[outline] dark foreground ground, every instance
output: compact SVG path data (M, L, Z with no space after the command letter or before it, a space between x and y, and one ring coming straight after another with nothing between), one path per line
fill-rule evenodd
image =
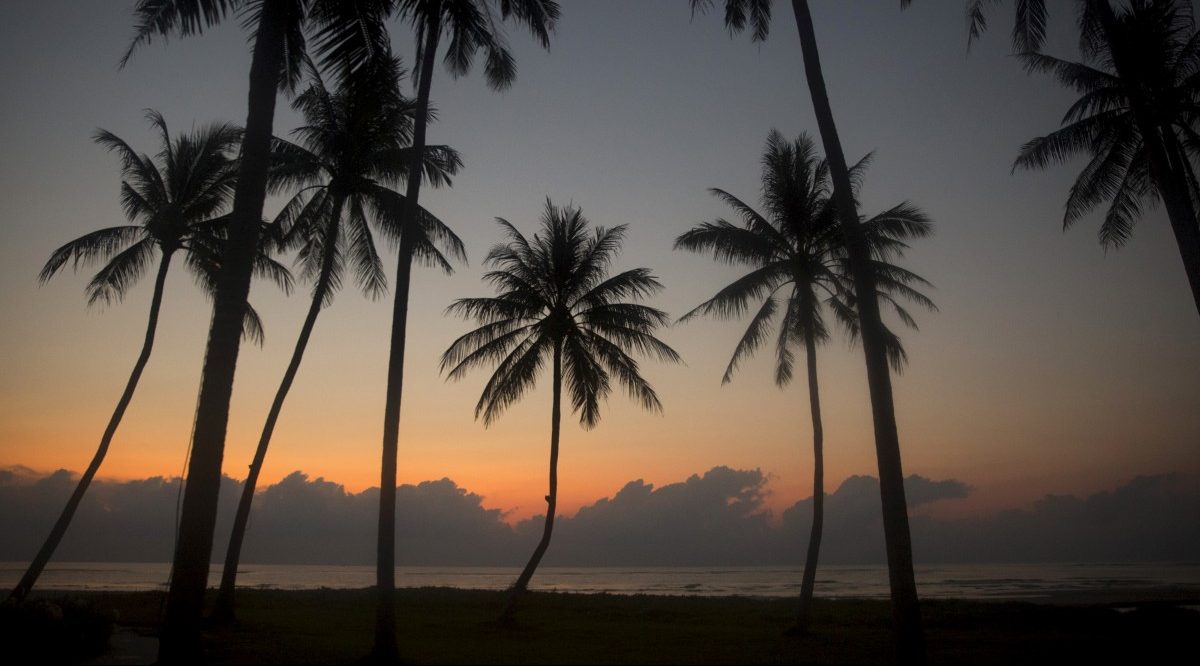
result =
M802 638L783 635L794 616L795 601L740 598L700 598L532 593L527 597L514 628L501 628L494 621L503 599L503 593L445 589L399 591L399 639L403 658L410 663L617 663L815 663L890 663L893 657L888 603L868 600L817 600L812 631ZM1056 605L1009 602L927 601L922 606L931 663L1166 663L1194 653L1200 620L1189 592L1154 596L1161 600L1137 604ZM206 633L208 659L213 663L351 663L365 655L370 646L373 611L371 590L271 591L240 591L240 623L235 629ZM95 609L116 610L117 626L109 651L87 663L149 663L153 657L153 635L162 605L162 593L78 593L69 596ZM64 596L46 593L40 599L55 602Z

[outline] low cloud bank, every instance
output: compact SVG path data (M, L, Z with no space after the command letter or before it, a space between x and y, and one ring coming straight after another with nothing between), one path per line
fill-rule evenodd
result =
M785 509L777 522L764 506L767 477L760 471L717 467L681 482L656 487L641 480L630 481L619 491L558 520L546 564L565 566L618 566L801 565L811 523L811 497ZM1029 508L948 522L917 514L910 519L917 562L1094 561L1194 561L1200 559L1200 479L1177 473L1137 477L1119 488L1084 497L1048 495ZM242 561L256 563L317 564L373 564L378 488L350 494L342 485L296 472L262 491L254 505ZM397 554L400 564L439 566L513 566L522 564L541 534L542 516L507 525L500 510L483 507L483 498L446 478L398 488ZM55 557L59 561L170 561L180 480L155 477L139 481L94 481ZM27 561L33 556L73 488L76 476L64 470L42 476L20 466L0 470L0 560ZM822 561L828 563L877 563L885 561L878 484L873 477L853 476L826 497ZM963 482L912 476L905 480L910 507L966 497L971 490ZM241 482L224 477L214 559L223 557Z

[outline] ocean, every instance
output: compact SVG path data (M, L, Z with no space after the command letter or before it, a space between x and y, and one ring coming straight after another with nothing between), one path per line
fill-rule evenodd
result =
M966 564L920 565L915 570L919 593L923 598L1000 599L1036 599L1055 595L1108 594L1167 587L1200 589L1200 563L1110 564L1079 563L1039 564ZM533 590L585 593L775 597L793 596L799 594L801 567L624 567L602 568L541 567L530 585ZM41 591L82 590L135 591L165 589L170 568L168 563L50 563L36 586ZM366 588L374 584L374 566L269 565L246 564L239 573L239 587L288 590ZM398 587L448 587L470 589L502 590L511 584L519 572L519 568L459 567L397 567ZM829 565L818 568L815 595L830 598L885 598L889 593L885 565ZM24 562L0 562L0 587L8 589L17 583L25 568ZM221 568L214 566L209 585L217 586Z

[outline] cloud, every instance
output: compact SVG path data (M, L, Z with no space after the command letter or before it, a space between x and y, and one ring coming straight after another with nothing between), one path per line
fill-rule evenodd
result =
M547 557L547 563L602 566L659 565L759 564L770 558L760 547L771 538L770 515L763 510L766 478L760 470L735 470L724 466L711 469L702 476L693 475L683 482L665 485L657 489L641 480L631 481L610 499L606 498L580 509L574 517L564 518L556 523L556 542ZM538 516L518 524L517 531L527 535L540 534L545 517Z
M558 520L545 564L567 566L715 566L802 563L811 525L812 498L798 501L776 518L764 506L767 479L762 471L717 467L679 482L656 487L640 479L628 482L615 493ZM1087 561L1193 561L1200 557L1200 478L1176 474L1137 477L1119 488L1083 497L1048 495L1027 508L966 519L938 520L917 511L910 519L917 562ZM368 564L374 563L378 488L351 494L340 484L296 472L261 491L255 502L242 560L247 563ZM397 557L400 564L434 566L517 566L523 564L541 535L544 517L536 516L510 527L500 509L485 508L482 497L445 478L397 488ZM154 477L140 481L95 481L55 557L57 561L170 561L180 481ZM17 467L0 470L0 560L26 561L33 556L75 485L76 477L63 469L45 476ZM878 484L871 476L852 476L826 496L822 559L824 563L876 563L885 561ZM971 489L963 482L910 476L905 488L912 507L967 497ZM223 558L231 520L242 486L238 481L224 477L213 561Z
M1200 558L1200 478L1181 474L1160 474L1138 477L1112 491L1102 491L1083 498L1061 495L1046 495L1029 509L1005 511L981 518L942 523L926 519L915 520L914 541L917 557L925 560L978 562L995 561L1193 561Z
M345 564L369 564L374 562L379 496L377 487L353 495L342 486L319 478L311 480L301 472L295 472L263 491L253 505L251 526L247 534L243 561L253 562ZM397 560L406 565L481 566L498 563L513 564L518 560L518 541L499 510L482 507L483 498L446 479L401 485L397 490Z
M826 495L821 546L822 561L848 563L872 563L884 561L886 557L881 514L882 508L878 482L873 476L850 476L834 492ZM910 509L941 500L964 498L970 490L967 485L957 480L933 481L917 474L905 478L905 490ZM812 525L812 498L806 498L783 511L780 529L782 545L792 553L805 553ZM920 522L920 516L911 516L910 523ZM779 558L788 558L787 553L779 553Z

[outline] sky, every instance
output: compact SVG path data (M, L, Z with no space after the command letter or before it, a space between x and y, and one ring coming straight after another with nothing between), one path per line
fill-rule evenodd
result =
M905 473L962 483L971 490L920 509L945 521L1029 506L1050 493L1086 496L1123 486L1139 475L1200 472L1200 326L1164 213L1147 214L1124 249L1106 251L1097 243L1095 215L1064 233L1061 210L1080 163L1038 172L1010 172L1020 144L1055 128L1072 97L1047 78L1026 76L1009 52L1007 11L996 13L990 32L968 52L960 3L924 2L901 13L893 0L813 3L813 14L835 116L848 158L876 153L863 190L863 213L876 212L908 199L930 214L937 233L913 246L902 264L932 281L939 313L917 312L921 330L903 335L911 364L894 382ZM762 145L773 127L789 138L815 129L793 24L784 2L765 44L727 35L718 13L692 18L686 0L566 2L548 53L515 27L509 33L519 78L505 93L491 92L478 72L456 80L439 69L431 95L439 113L428 140L459 149L466 163L451 189L422 192L422 204L463 237L470 260L452 276L420 268L413 280L398 476L403 484L448 478L514 525L544 509L550 402L548 379L488 429L472 415L486 372L449 384L438 371L438 356L470 324L442 313L455 298L489 295L480 261L498 237L497 215L531 233L546 199L578 205L594 225L630 225L617 269L650 266L667 288L650 302L678 317L739 275L704 256L671 251L673 239L696 223L730 214L706 189L715 186L756 202ZM244 119L250 47L235 20L198 38L159 40L138 51L124 70L116 66L132 34L131 3L0 3L0 150L0 467L83 470L139 351L152 284L147 277L118 305L88 308L82 290L92 272L66 273L39 287L36 274L54 248L93 229L120 224L118 163L90 138L105 127L148 153L157 148L143 109L158 109L173 129ZM731 385L719 379L746 322L699 320L661 332L686 361L680 366L642 365L666 406L663 414L646 413L615 392L593 431L564 418L559 506L568 516L638 479L660 488L720 466L762 474L762 505L775 519L812 493L811 431L804 383L774 386L769 352L743 365ZM276 432L262 476L267 485L300 471L359 493L378 483L390 297L373 302L347 287L322 314ZM183 472L210 309L187 273L170 275L154 353L100 475L126 481ZM265 283L251 291L267 330L264 347L242 346L225 453L224 473L241 480L308 304L303 286L289 299ZM837 336L818 353L829 489L876 469L862 352ZM1049 52L1072 56L1071 15L1053 15ZM297 126L299 118L282 98L274 121L278 136ZM393 31L396 52L411 62L412 38L398 22Z

